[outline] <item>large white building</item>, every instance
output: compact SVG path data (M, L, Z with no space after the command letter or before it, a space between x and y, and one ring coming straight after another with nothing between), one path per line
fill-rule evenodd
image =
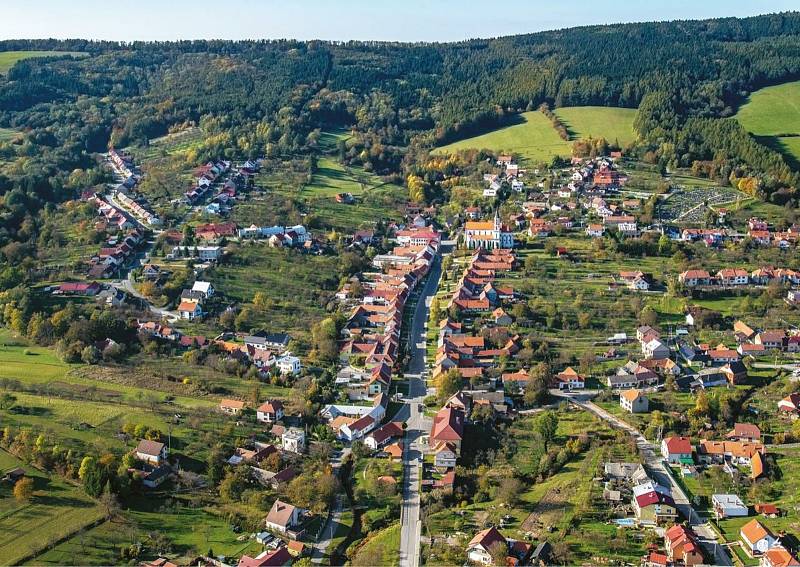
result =
M465 244L468 249L482 248L486 249L513 248L514 244L513 234L508 227L504 226L501 222L497 213L492 221L470 221L465 224Z

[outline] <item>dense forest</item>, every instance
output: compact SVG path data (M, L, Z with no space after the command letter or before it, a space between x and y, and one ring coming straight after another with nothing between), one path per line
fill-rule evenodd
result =
M703 164L703 169L723 179L746 179L748 187L774 202L796 204L797 176L779 154L759 144L729 117L748 93L763 86L800 77L800 13L791 12L750 18L595 26L492 39L443 44L271 41L198 41L123 43L76 40L12 40L0 42L0 51L33 49L79 52L84 55L20 60L0 81L0 126L24 130L24 135L0 144L0 158L14 162L0 174L0 247L6 260L25 256L36 245L37 210L70 197L103 177L92 154L111 146L146 145L149 140L185 123L201 124L209 136L198 153L198 161L217 156L241 157L306 153L316 144L315 130L332 126L352 127L356 134L342 151L344 158L380 175L423 173L417 166L432 146L494 127L520 112L547 104L553 107L590 104L640 108L635 125L640 138L637 150L666 167Z

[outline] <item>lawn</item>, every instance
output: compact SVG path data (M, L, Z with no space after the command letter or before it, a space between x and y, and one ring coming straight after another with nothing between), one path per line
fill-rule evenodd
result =
M789 156L795 161L800 160L800 81L796 81L772 86L761 89L751 94L746 103L741 106L735 117L750 132L761 139L764 143L771 146Z
M531 162L549 162L554 156L568 156L572 153L570 143L561 139L548 119L541 112L532 111L521 114L519 118L519 123L501 128L481 135L459 141L438 148L432 153L437 154L446 154L465 149L485 149L495 152L513 152L519 154L523 160Z
M399 555L401 528L399 524L393 524L393 525L373 534L365 540L363 544L360 546L351 560L354 564L364 565L367 558L376 560L380 557L378 564L385 567L395 566L399 564Z
M55 51L33 51L6 51L0 52L0 74L5 74L17 61L30 58L41 57L62 56L66 55L79 56L84 54L77 52Z
M604 137L609 143L617 143L623 147L633 142L636 137L633 128L633 123L636 113L636 109L612 107L582 106L576 107L557 108L554 112L567 128L571 139L596 138Z
M49 477L44 473L25 465L7 452L0 450L0 469L5 470L15 467L23 467L34 480L34 496L30 502L19 504L11 494L11 487L4 483L0 489L0 554L3 564L15 564L22 559L55 541L97 520L102 515L98 505L79 488L55 476Z

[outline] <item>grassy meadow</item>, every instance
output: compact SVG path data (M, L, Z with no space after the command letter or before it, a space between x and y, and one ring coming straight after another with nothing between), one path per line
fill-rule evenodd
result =
M750 132L761 139L765 143L775 148L796 161L800 160L800 81L796 81L763 88L751 94L746 103L741 106L736 115L737 120Z
M32 50L30 51L4 51L0 52L0 74L5 74L18 61L25 59L39 57L46 57L70 55L75 56L84 55L79 52L51 51L40 51Z
M558 108L553 111L567 128L571 139L596 138L603 137L610 143L618 142L621 147L633 142L636 138L633 128L633 122L637 109L610 107L584 106L581 107L572 107Z
M458 141L438 148L432 153L437 154L446 154L465 149L486 149L496 152L513 152L519 154L522 159L531 162L546 162L557 156L567 156L571 154L571 148L570 143L561 139L548 119L540 111L530 111L520 115L520 123L508 126L477 136Z

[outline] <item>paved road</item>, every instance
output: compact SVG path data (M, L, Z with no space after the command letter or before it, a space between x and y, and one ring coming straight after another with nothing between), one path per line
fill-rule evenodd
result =
M648 441L639 430L590 401L584 400L582 395L572 396L567 393L550 390L553 395L570 399L575 404L593 413L613 426L627 431L633 438L655 480L663 486L669 486L677 508L683 517L687 518L694 531L698 536L701 546L705 549L707 557L713 557L715 565L729 567L733 565L729 556L718 543L716 533L706 519L694 509L691 503L672 475L667 470L660 452Z
M347 506L347 496L344 494L338 494L333 507L327 519L321 535L316 544L313 545L312 552L312 563L317 564L322 564L326 558L326 551L336 533L342 514ZM351 448L345 448L339 453L338 457L332 457L330 461L334 474L337 474L342 464L347 458L351 452Z
M433 262L429 275L421 291L412 320L409 335L409 350L410 360L408 370L405 375L409 383L408 402L401 412L402 417L408 417L403 456L404 473L403 490L403 499L401 511L400 567L415 567L419 565L421 531L420 510L420 491L421 469L423 455L420 437L428 434L431 424L419 410L427 393L426 383L422 374L425 370L426 334L425 324L428 319L430 301L437 291L441 272L441 258L438 254Z
M133 284L132 275L132 271L129 271L126 278L119 281L119 283L112 283L113 286L124 291L129 294L141 300L148 308L151 312L159 316L172 322L179 320L180 316L178 312L157 307L151 303L149 299L144 296L137 290Z

